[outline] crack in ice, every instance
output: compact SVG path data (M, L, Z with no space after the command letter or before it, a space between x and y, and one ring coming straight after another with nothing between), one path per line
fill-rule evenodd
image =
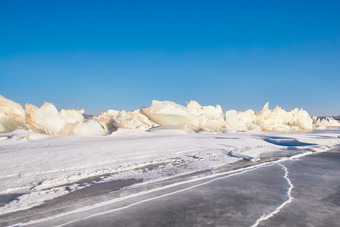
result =
M128 199L137 197L170 188L181 185L211 178L214 178L206 182L186 188L178 190L155 197L143 200L133 204L99 213L94 214L90 216L65 223L59 225L57 226L62 226L76 222L81 220L85 220L92 217L128 208L136 205L142 203L181 192L210 183L214 181L224 179L232 176L237 175L257 169L263 167L267 167L276 164L280 165L285 172L284 178L289 183L289 188L287 192L288 200L283 203L271 213L263 216L259 218L253 226L257 226L261 221L266 220L271 217L275 214L279 212L282 207L283 207L293 199L291 192L294 186L293 185L288 177L288 171L286 167L279 163L289 160L296 160L302 157L313 154L314 152L309 151L299 154L289 157L283 157L279 160L267 162L258 164L259 165L250 166L239 169L221 173L216 173L212 175L196 179L191 179L183 182L179 182L161 187L152 189L147 191L141 192L99 203L85 207L79 208L74 210L44 218L29 221L25 223L20 223L14 224L23 226L35 224L47 221L64 216L86 211L101 207L107 205L122 201Z
M280 163L278 163L284 171L284 177L287 182L289 186L287 193L288 199L279 206L273 211L270 213L266 215L265 214L263 215L258 219L256 221L251 227L255 227L259 225L259 223L268 219L272 217L280 211L286 204L290 203L293 199L293 198L291 195L292 190L294 187L294 186L288 177L288 172L289 174L287 167L283 165Z
M246 167L241 169L228 171L230 172L216 174L212 176L208 176L198 179L194 179L188 180L184 182L178 182L171 185L168 185L146 191L147 192L141 192L129 195L124 197L113 199L112 200L98 203L98 204L87 207L80 208L72 211L59 214L45 218L34 220L24 223L18 223L15 225L21 225L23 226L40 223L46 221L64 216L96 208L111 204L113 203L122 201L127 199L134 198L139 196L148 194L181 185L211 178L214 178L202 183L181 189L158 196L146 199L121 207L102 212L91 215L84 218L79 219L58 225L56 226L64 226L78 221L85 220L89 218L129 208L136 205L164 197L175 194L195 188L219 180L242 174L246 172L249 172L262 167L271 166L277 162L270 162L268 163L262 163L258 165Z
M66 223L59 225L60 227L74 223L78 221L82 221L91 218L101 215L114 212L117 211L126 209L137 205L143 203L172 195L198 187L204 185L208 184L212 182L220 180L231 177L233 176L242 174L246 172L252 171L259 168L257 165L256 167L248 169L238 172L230 174L229 175L216 178L213 179L206 182L205 182L195 185L185 188L175 191L171 192L161 195L146 199L140 201L121 207L102 212L96 214L90 215L82 219L77 220Z

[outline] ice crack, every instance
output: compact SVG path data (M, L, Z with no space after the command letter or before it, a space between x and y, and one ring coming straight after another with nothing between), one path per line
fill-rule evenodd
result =
M285 166L280 163L277 164L281 166L280 167L284 170L284 177L287 182L289 186L288 190L287 191L287 195L288 199L279 206L273 211L270 213L266 215L266 214L263 215L258 219L256 221L251 227L255 227L259 225L259 223L268 219L272 217L280 211L286 204L290 203L293 199L293 198L291 195L292 190L294 187L294 186L288 177L288 170Z

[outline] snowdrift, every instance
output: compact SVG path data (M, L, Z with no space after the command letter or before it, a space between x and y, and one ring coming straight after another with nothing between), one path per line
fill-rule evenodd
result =
M30 104L25 104L25 111L21 105L0 95L0 132L10 132L16 129L22 129L45 134L56 135L99 136L110 134L118 129L133 129L148 130L156 128L154 127L177 129L183 130L187 132L214 132L218 133L230 130L239 131L247 131L251 130L260 131L278 131L282 132L291 131L319 129L324 129L327 127L340 127L340 123L332 118L319 119L315 117L310 117L307 111L297 108L288 112L277 106L274 110L269 109L267 102L261 111L248 110L244 112L239 112L235 110L228 110L224 115L221 106L201 106L197 101L191 101L184 106L168 101L160 101L152 100L152 106L131 112L113 110L109 110L91 119L87 119L83 118L84 110L64 110L58 111L56 107L51 103L45 102L40 108Z

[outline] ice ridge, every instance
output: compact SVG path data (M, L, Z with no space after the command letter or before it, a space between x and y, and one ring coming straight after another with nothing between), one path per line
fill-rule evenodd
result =
M224 114L220 105L214 106L201 106L197 101L189 101L185 106L169 101L161 101L153 100L150 107L138 109L132 112L113 110L109 110L97 116L93 116L92 119L85 119L83 115L86 110L64 110L58 111L56 107L51 103L45 102L40 108L30 104L25 104L25 109L19 104L0 95L0 132L9 132L20 129L46 134L55 135L98 136L108 135L120 128L125 129L157 130L167 128L184 130L186 132L200 132L202 131L219 133L229 131L277 131L282 132L318 129L324 129L327 127L340 127L340 123L332 118L319 119L315 117L311 117L306 110L296 108L290 111L286 111L277 106L274 110L270 110L267 102L261 111L248 110L243 112L239 112L235 110L226 111Z

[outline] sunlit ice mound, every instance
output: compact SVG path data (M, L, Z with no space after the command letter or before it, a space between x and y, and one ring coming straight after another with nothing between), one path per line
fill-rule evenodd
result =
M45 102L40 108L30 104L25 104L26 113L26 117L25 122L28 128L33 131L40 132L53 135L67 135L90 136L98 136L105 135L105 131L103 127L96 121L92 120L86 120L83 116L84 110L61 110L59 113L57 109L52 103Z
M190 101L186 107L180 105L173 102L166 101L162 102L158 101L153 101L151 107L147 108L142 108L142 113L149 117L153 121L162 126L176 125L180 127L183 124L188 125L188 129L195 131L203 131L222 132L230 130L245 131L251 130L264 131L287 131L310 130L317 128L322 128L326 126L326 122L318 122L318 125L313 126L313 119L309 116L308 112L302 109L295 109L289 112L286 111L279 107L277 107L273 110L269 110L267 102L261 111L248 110L244 112L239 112L235 110L229 110L223 115L221 107L218 105L214 107L212 106L201 106L195 101Z
M313 126L317 128L320 128L324 129L326 127L340 127L340 121L336 120L333 118L332 117L318 118L314 116L312 119L313 119Z
M83 116L85 110L64 110L58 111L56 107L51 103L45 102L41 107L37 107L31 104L26 104L25 109L19 104L0 95L0 132L10 132L16 129L22 129L35 132L52 135L99 136L110 134L118 129L138 129L142 130L175 129L179 129L188 132L212 132L219 133L229 131L247 131L251 130L260 131L277 131L281 132L311 130L314 129L324 129L327 127L340 127L340 123L332 118L328 118L320 119L315 117L311 118L306 110L300 109L295 109L288 112L277 106L274 110L269 109L268 103L259 111L248 110L243 112L239 112L235 110L229 110L224 114L221 106L201 106L197 101L191 101L184 106L168 101L152 101L151 107L143 108L131 112L115 110L109 110L91 119L85 119Z
M93 117L93 119L99 122L104 128L108 133L115 131L120 128L125 129L137 129L146 130L158 125L156 123L150 120L147 116L143 115L141 111L140 110L136 110L132 112L126 112L125 110L121 111L115 110L109 110L97 116Z
M25 104L25 111L21 105L3 97L0 94L0 132L9 132L18 129L23 129L44 134L57 135L100 136L101 136L106 134L105 130L101 125L101 124L94 120L85 120L83 116L84 110L62 110L58 112L57 108L51 103L46 102L39 108L31 104Z
M0 132L9 132L19 128L27 129L27 128L24 122L25 122L25 112L21 105L0 95Z
M237 112L233 110L226 112L226 123L234 129L243 130L251 130L274 131L284 131L307 130L313 130L313 121L308 112L302 109L295 109L289 112L288 112L277 106L273 111L268 108L268 103L266 103L262 110L255 112L251 110L243 112Z
M162 101L164 102L153 100L150 108L141 108L142 113L152 120L154 122L164 127L169 126L177 126L181 129L185 129L188 131L207 131L220 132L228 130L223 114L222 109L218 104L216 107L210 106L202 106L195 101L190 101L186 107L169 101Z

